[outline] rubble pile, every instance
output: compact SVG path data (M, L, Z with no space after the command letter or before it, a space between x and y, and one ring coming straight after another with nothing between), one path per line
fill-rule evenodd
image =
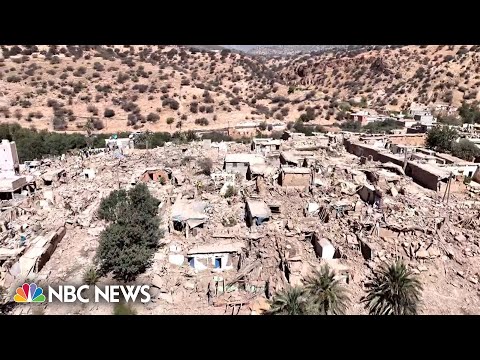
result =
M149 150L128 150L121 158L110 152L102 152L83 158L77 155L69 155L41 165L36 169L36 192L31 196L3 204L0 246L0 286L11 289L25 277L42 281L81 281L82 272L92 261L104 223L95 216L102 198L115 189L128 188L140 181L146 182L152 194L160 200L159 215L164 236L150 268L136 280L151 285L152 302L141 306L140 313L205 314L260 314L268 308L267 299L286 286L301 285L304 278L323 264L330 265L348 288L355 304L364 293L366 283L380 264L400 258L421 277L426 289L426 312L444 311L436 299L453 287L465 297L471 292L478 292L479 270L475 260L480 254L478 227L480 223L480 204L470 192L452 194L447 201L438 193L415 184L398 165L371 161L347 153L336 137L323 137L320 146L290 139L281 142L281 146L263 154L264 163L249 164L251 157L226 157L227 154L246 154L252 152L249 144L194 142L187 146L168 143L163 147ZM211 158L211 169L204 169L198 160ZM21 269L27 256L32 265L27 273ZM91 313L100 312L98 307L77 310ZM363 313L361 306L353 306L350 313ZM41 179L46 172L51 176L51 182ZM280 185L279 176L291 176ZM54 176L61 168L66 175ZM470 299L471 305L478 306L478 301ZM33 250L41 244L42 251Z

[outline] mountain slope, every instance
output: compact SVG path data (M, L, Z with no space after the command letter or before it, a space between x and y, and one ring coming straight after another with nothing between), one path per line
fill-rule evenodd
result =
M480 46L409 46L371 50L363 48L350 51L333 49L319 54L276 57L251 56L243 53L209 52L190 51L186 46L65 46L2 46L0 61L0 121L17 121L23 126L71 131L83 131L88 118L93 118L96 131L112 132L142 128L158 131L223 128L244 121L296 121L301 115L303 120L325 125L343 120L346 110L356 102L381 111L402 110L413 101L427 103L442 101L458 106L464 101L480 100L477 90L480 83Z

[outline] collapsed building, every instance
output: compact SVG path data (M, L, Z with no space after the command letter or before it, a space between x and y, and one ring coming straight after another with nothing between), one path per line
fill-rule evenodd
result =
M354 135L342 141L336 136L320 136L322 146L310 146L315 140L293 135L282 141L279 149L262 150L262 141L255 142L255 146L232 142L192 142L186 147L167 142L164 147L149 150L131 149L120 158L110 151L93 154L86 159L74 154L37 164L34 170L25 170L37 185L29 195L2 201L0 255L0 285L12 291L24 277L43 283L82 281L81 274L92 262L100 235L107 225L95 215L101 200L115 189L126 189L138 181L146 183L153 196L160 200L158 215L163 236L149 268L137 278L139 282L151 284L151 303L138 307L140 313L191 314L195 313L216 314L231 313L258 314L267 310L275 293L290 286L302 286L313 271L328 265L351 293L355 302L364 294L364 286L379 265L401 257L416 274L431 274L458 285L457 289L475 292L479 270L472 261L480 252L478 228L480 208L473 187L460 181L466 170L473 171L473 164L460 164L458 160L436 157L435 163L419 158L405 158L405 154L422 154L421 145L411 143L397 146L398 152L392 153L393 143L376 138L367 144ZM198 161L204 158L212 159L212 169L208 176L202 170ZM47 313L58 313L59 309L47 304ZM94 307L77 311L93 313L101 312ZM473 182L480 178L478 167L472 175ZM353 307L349 312L362 313L361 307ZM28 306L14 310L26 314ZM450 188L450 196L445 195L446 185ZM236 191L225 192L230 185ZM431 286L427 277L424 286Z

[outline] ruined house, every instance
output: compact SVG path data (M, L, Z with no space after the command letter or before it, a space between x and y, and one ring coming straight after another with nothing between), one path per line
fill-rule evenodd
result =
M114 149L133 149L134 147L134 140L129 138L118 138L116 139L105 139L105 143L107 148Z
M21 192L28 185L27 180L24 176L20 176L19 172L20 168L18 156L15 142L10 142L7 140L2 140L0 147L0 199L13 199L16 192Z
M276 169L272 166L271 166L264 164L259 164L257 165L251 165L248 167L246 176L247 180L254 180L258 177L263 177L263 178L271 176L275 173Z
M286 130L285 130L282 135L281 138L283 140L294 140L303 139L307 136L303 133L297 133Z
M82 178L85 179L91 179L95 178L96 173L95 169L91 169L87 168L89 169L84 169L81 174Z
M280 174L279 179L279 184L282 186L292 186L307 187L311 184L312 180L312 176L311 169L307 168L299 168L283 167Z
M177 199L171 209L171 224L170 229L174 231L184 232L187 239L191 232L193 236L196 236L197 228L201 228L208 219L206 212L207 203L202 201L189 200L185 199Z
M0 179L0 199L4 200L9 199L13 199L15 193L18 193L22 191L22 189L26 188L28 184L26 178L22 176L12 176L5 179Z
M200 271L208 269L214 269L222 271L227 270L236 269L238 268L239 256L244 246L243 242L231 242L229 239L212 244L204 244L193 247L187 254L187 260L190 266L195 269Z
M336 253L336 251L334 247L331 242L327 239L323 237L317 232L315 232L312 237L312 243L314 247L315 253L316 253L318 257L329 260L334 258Z
M19 160L16 146L16 142L9 142L9 140L3 139L0 145L0 173L3 178L14 176L19 176Z
M264 222L269 220L271 216L271 211L268 205L264 201L260 200L253 200L251 199L246 201L245 208L245 217L247 225L250 227L254 225L260 225Z
M451 173L441 168L430 164L425 164L412 162L408 162L408 167L411 173L411 176L415 182L429 189L436 191L440 191L440 182L444 182L446 183Z
M41 177L43 180L45 186L49 186L58 184L60 182L64 182L66 179L66 173L65 169L56 169L45 172Z
M224 162L224 170L227 172L240 174L245 179L249 166L252 165L264 164L264 157L256 154L242 153L238 153L236 154L226 154Z
M279 151L280 149L281 144L281 140L275 140L271 138L254 138L252 141L251 146L251 150L257 153L267 154L268 153L275 151Z
M159 168L151 167L153 168L148 168L143 171L143 173L140 178L140 181L145 183L152 182L164 182L165 184L169 181L171 177L168 172L164 170Z
M287 152L281 152L280 155L280 162L283 166L284 165L295 167L307 167L309 166L309 162L314 159L313 153L309 152L303 152L299 150L299 151L295 152L291 151Z

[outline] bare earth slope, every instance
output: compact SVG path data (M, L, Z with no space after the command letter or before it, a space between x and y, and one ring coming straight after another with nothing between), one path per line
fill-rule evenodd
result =
M0 54L0 122L17 121L24 126L63 131L82 131L86 120L93 116L98 119L95 123L97 130L107 132L144 128L156 131L172 131L199 128L213 129L231 126L243 121L294 121L308 110L314 114L314 123L329 124L341 119L339 114L342 101L361 102L378 110L401 110L413 101L427 103L444 102L459 106L463 100L480 99L477 92L480 81L479 46L410 46L372 50L341 51L320 54L270 58L234 53L223 50L209 51L171 45L165 46L2 46Z

